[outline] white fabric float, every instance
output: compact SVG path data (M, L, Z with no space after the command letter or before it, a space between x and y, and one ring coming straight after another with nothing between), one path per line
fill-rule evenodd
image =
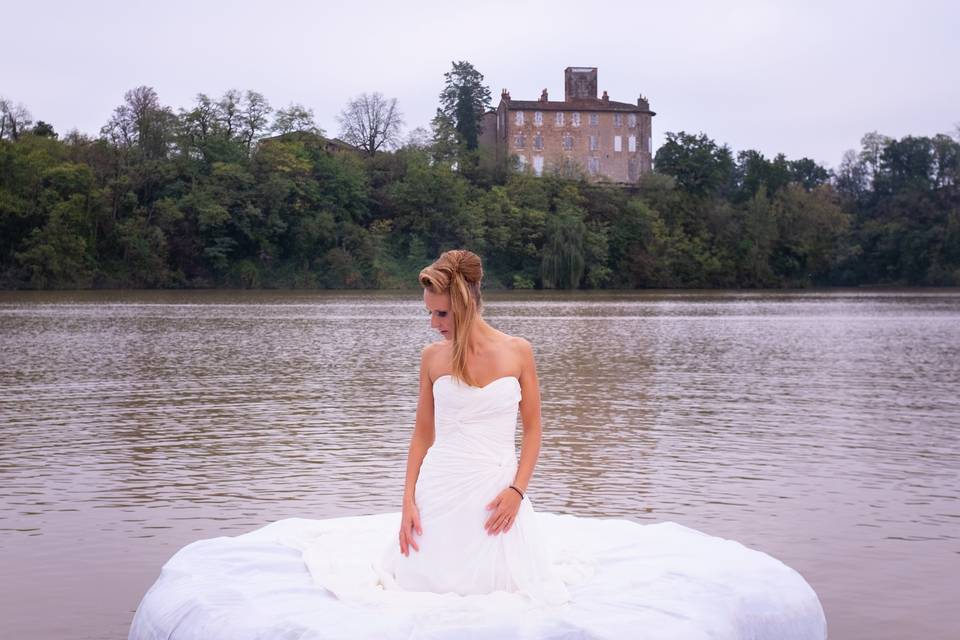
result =
M378 585L375 569L363 560L382 555L384 542L395 539L401 514L393 513L321 520L286 519L244 535L203 540L187 545L170 559L138 607L129 634L130 640L276 640L367 639L644 638L648 640L821 640L826 638L826 621L816 594L797 572L767 554L669 522L647 525L619 519L584 518L543 512L532 513L571 597L564 604L550 604L523 594L498 591L481 596L388 590ZM329 575L340 576L337 583L318 584L313 575L325 569L306 562L327 562ZM323 553L311 559L319 544L343 553Z

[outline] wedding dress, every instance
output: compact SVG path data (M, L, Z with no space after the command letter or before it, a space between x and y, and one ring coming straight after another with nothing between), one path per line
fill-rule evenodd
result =
M463 595L490 593L494 591L520 592L544 602L560 603L569 599L567 588L553 570L544 541L534 519L534 510L529 497L524 497L510 531L490 535L483 526L491 514L485 506L513 482L517 469L517 460L514 441L521 390L517 377L501 377L482 387L467 386L447 374L436 379L433 386L435 405L435 441L423 460L415 492L423 534L415 536L420 550L411 549L408 556L400 554L397 539L391 540L378 568L383 588L410 591L451 592ZM315 573L318 582L324 584L324 575Z
M816 593L796 571L764 553L669 522L643 525L628 520L579 517L536 511L527 495L509 532L489 535L483 526L491 512L484 507L514 480L517 464L514 442L521 388L516 377L501 377L482 387L472 387L443 375L434 382L436 437L422 464L415 491L423 533L416 537L420 550L401 555L398 542L399 512L320 520L289 518L240 536L196 541L174 554L138 607L129 632L129 640L235 640L355 638L439 639L480 638L645 638L649 640L738 640L745 638L788 640L826 640L826 621Z

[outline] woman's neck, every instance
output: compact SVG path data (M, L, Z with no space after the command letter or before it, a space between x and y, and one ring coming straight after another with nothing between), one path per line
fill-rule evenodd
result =
M468 342L468 350L472 353L479 353L484 351L500 332L487 323L482 317L478 317L473 324Z

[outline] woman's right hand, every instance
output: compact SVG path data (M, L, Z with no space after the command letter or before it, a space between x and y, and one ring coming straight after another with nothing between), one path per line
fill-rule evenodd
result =
M418 535L422 535L422 531L420 521L419 511L415 503L411 502L405 503L402 511L401 524L399 535L400 552L404 555L409 557L409 550L412 545L414 550L419 551L419 547L414 539L414 532Z

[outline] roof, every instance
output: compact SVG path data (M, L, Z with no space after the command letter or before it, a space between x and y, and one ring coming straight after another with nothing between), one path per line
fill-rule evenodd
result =
M625 112L656 114L648 109L635 104L612 101L605 101L601 99L584 98L564 101L517 100L502 98L508 109L523 110L558 111L592 111Z
M302 142L306 141L315 142L320 142L325 148L330 149L354 151L361 151L360 148L339 138L328 138L315 132L307 131L291 131L259 139L259 143L279 141L289 141Z

